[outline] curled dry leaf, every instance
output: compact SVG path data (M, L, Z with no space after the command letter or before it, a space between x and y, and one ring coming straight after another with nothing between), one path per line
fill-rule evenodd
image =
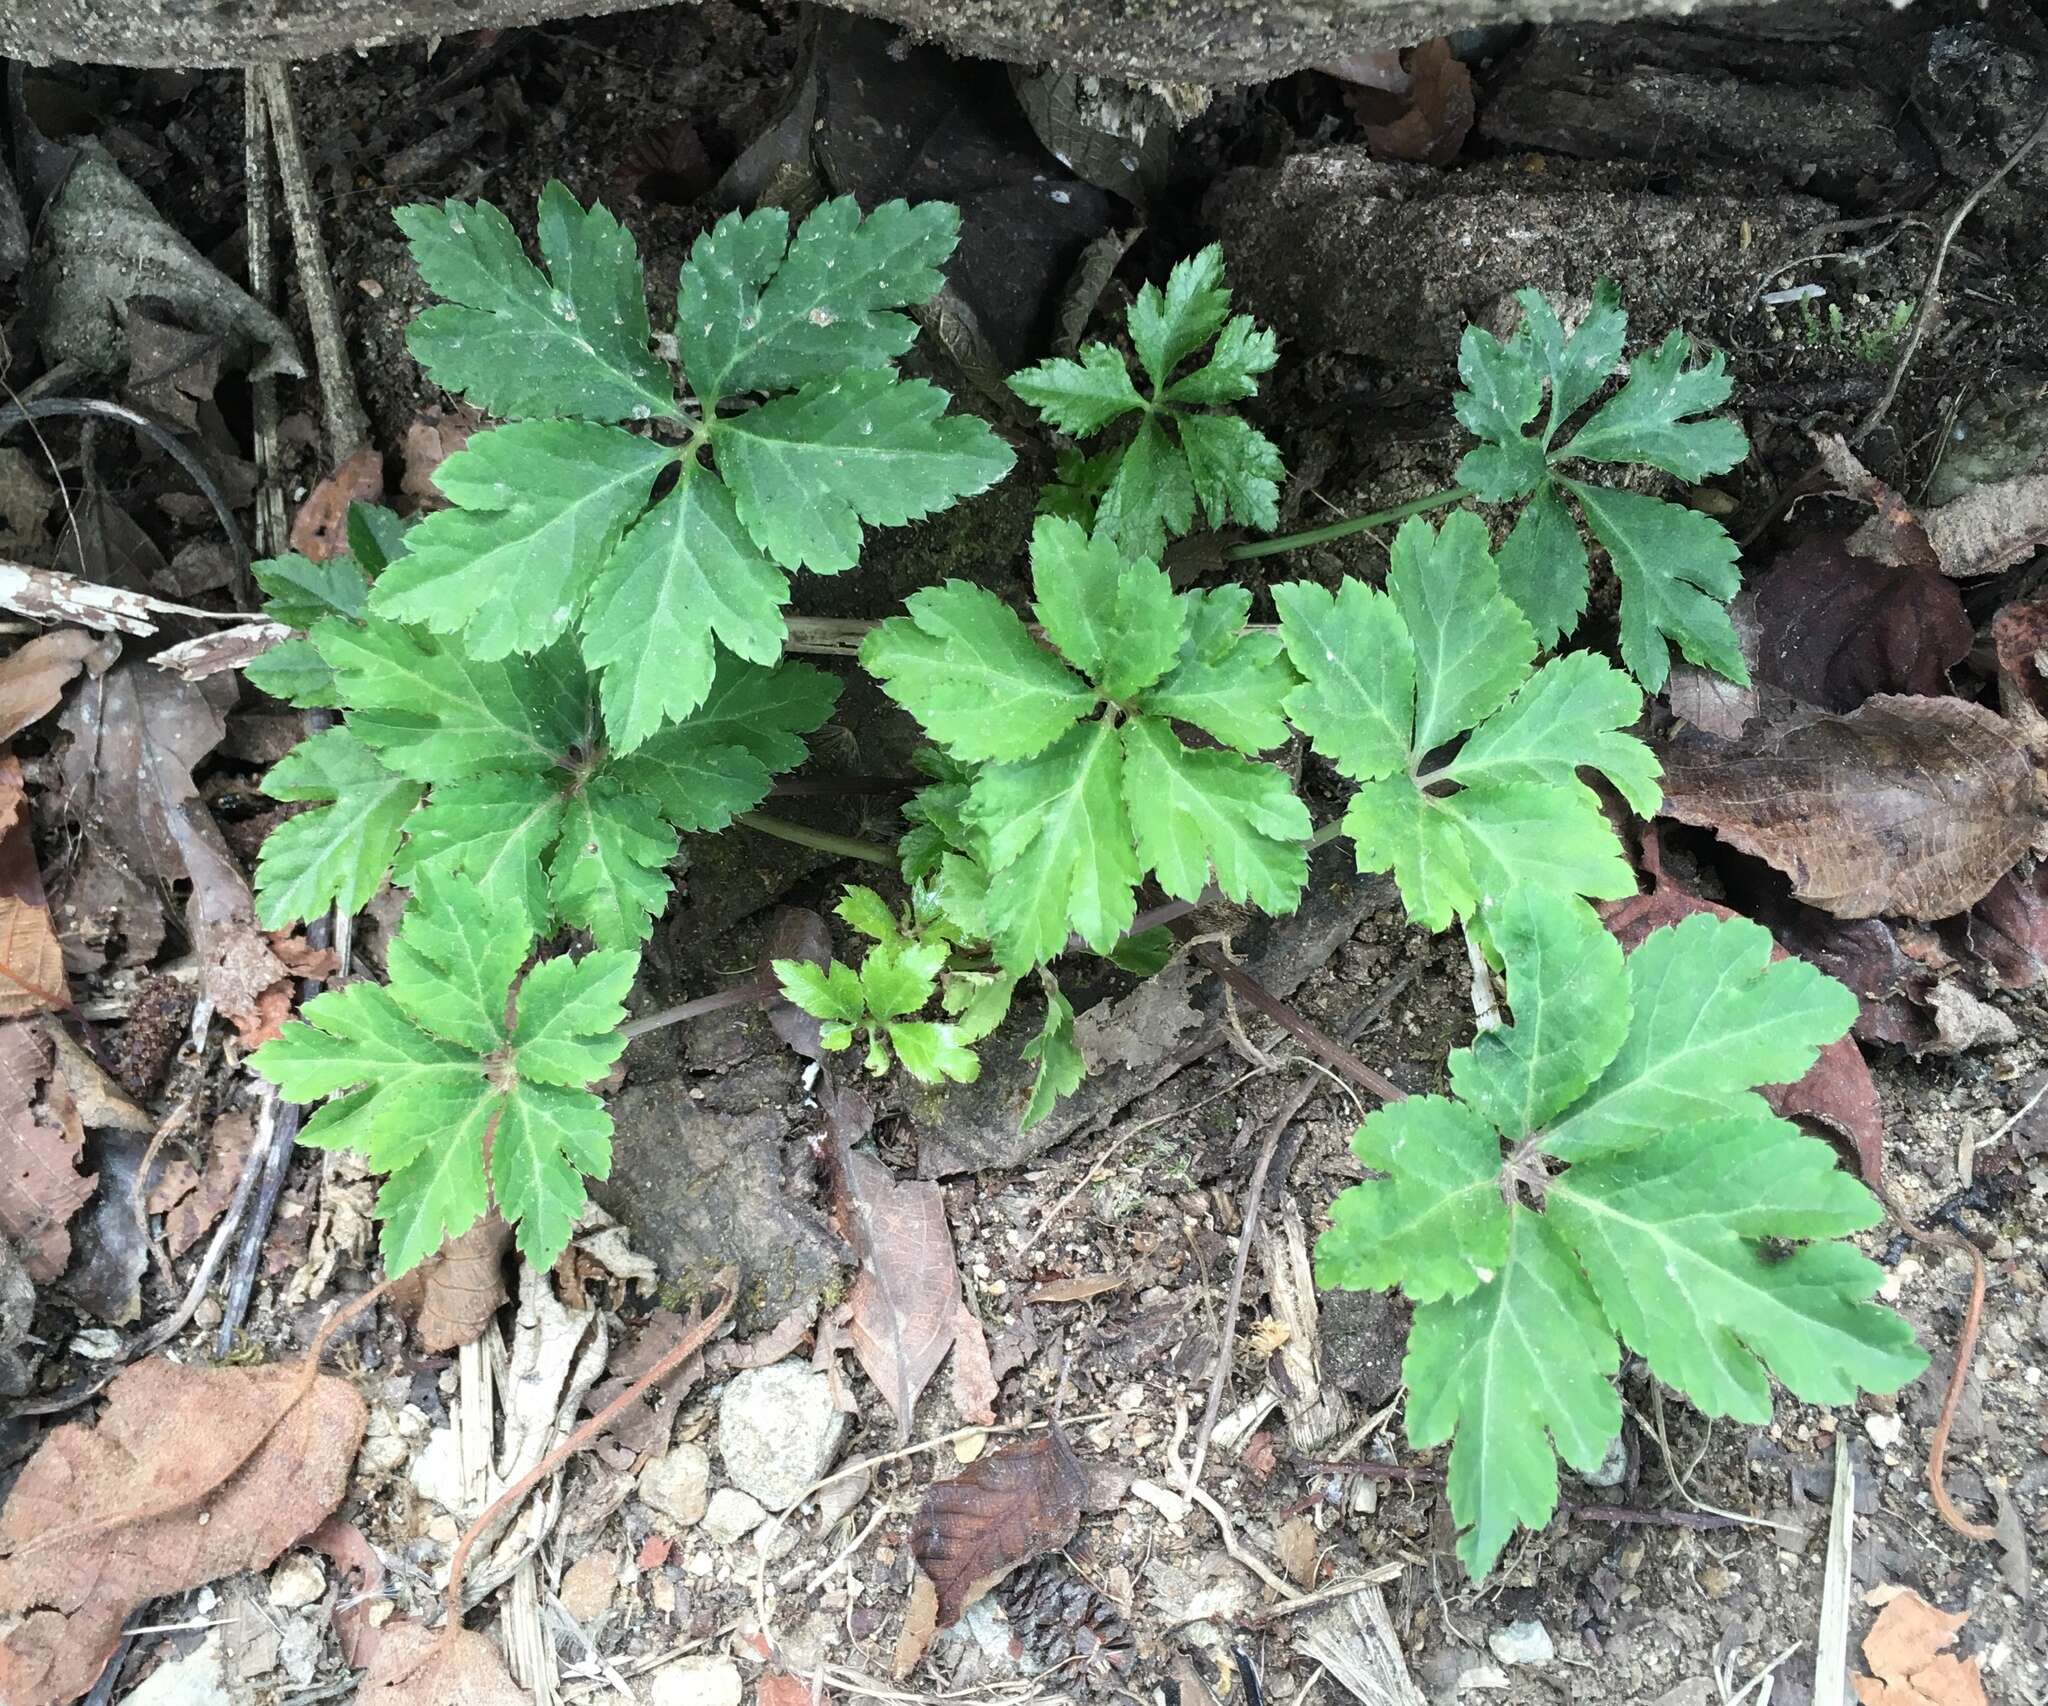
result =
M195 1176L194 1188L168 1209L165 1220L165 1241L173 1257L181 1256L209 1230L231 1200L255 1135L253 1123L246 1113L230 1113L216 1120L211 1128L205 1168Z
M1664 750L1664 815L1712 830L1723 840L1787 873L1799 898L1843 918L1895 913L1928 920L1959 914L1984 897L2048 830L2048 807L2034 756L2013 725L1988 709L1959 699L1879 695L1848 716L1758 717L1737 742L1685 735Z
M1965 949L1993 972L2003 986L2012 989L2030 988L2048 976L2048 863L2037 862L2030 871L2009 873L1964 919L1962 929Z
M344 1664L359 1670L372 1663L384 1633L373 1613L383 1601L384 1567L381 1556L356 1526L338 1516L331 1516L304 1541L309 1548L326 1556L335 1567L337 1595L331 1617Z
M1991 632L1999 679L2001 709L2036 751L2048 752L2048 600L2008 604L1992 619Z
M1939 695L1947 690L1947 671L1969 654L1974 632L1954 583L1927 567L1888 564L1855 555L1838 536L1814 536L1782 554L1757 588L1754 610L1758 631L1756 675L1800 700L1834 712L1850 712L1874 695L1884 693Z
M1883 1184L1883 1118L1874 1082L1854 1038L1844 1037L1824 1046L1811 1069L1796 1084L1768 1086L1761 1091L1771 1108L1782 1117L1808 1116L1830 1128L1853 1144L1861 1177L1874 1188ZM1651 932L1702 910L1724 919L1739 916L1732 909L1689 895L1653 866L1653 891L1600 907L1604 924L1626 950L1632 951ZM1786 950L1774 943L1773 959L1787 958Z
M1374 156L1446 166L1457 158L1475 119L1473 81L1469 69L1454 56L1447 38L1434 38L1409 52L1406 87L1395 89L1383 77L1375 87L1356 87L1345 94Z
M203 1369L151 1357L116 1377L98 1423L63 1425L45 1439L15 1485L0 1521L0 1619L14 1624L0 1645L0 1696L12 1706L53 1706L87 1692L105 1666L129 1614L154 1598L183 1592L237 1572L265 1569L289 1546L316 1528L339 1504L366 1427L366 1405L344 1380L321 1376L301 1395L300 1367Z
M952 1389L955 1406L964 1421L991 1426L995 1421L994 1403L999 1394L999 1385L994 1374L985 1334L978 1318L963 1297L960 1303L953 1346Z
M313 561L324 561L347 551L346 524L349 507L354 503L379 504L384 498L383 458L375 449L365 444L357 448L313 488L295 514L290 531L291 549Z
M360 1706L527 1706L532 1696L512 1679L496 1644L485 1635L461 1627L441 1633L409 1620L396 1620L384 1627L373 1661L355 1697Z
M34 847L19 763L10 753L0 754L0 865L0 1017L15 1018L31 1013L68 1009L72 1005L61 946L56 935Z
M421 515L447 506L448 502L432 478L441 463L465 447L471 435L483 424L483 417L466 405L458 404L450 411L431 405L405 429L401 449L404 464L399 493L412 501L412 514Z
M1942 1612L1909 1590L1893 1590L1861 1647L1872 1675L1853 1678L1859 1706L1987 1706L1977 1658L1960 1659L1949 1650L1970 1614Z
M963 1298L942 1190L933 1183L897 1181L881 1163L848 1150L840 1170L841 1216L861 1263L851 1296L850 1338L857 1359L889 1403L898 1423L899 1444L907 1443L914 1404L952 1346Z
M1078 1528L1088 1484L1086 1472L1056 1425L974 1462L955 1479L933 1485L924 1497L911 1531L912 1554L937 1591L937 1625L950 1627L969 1606L1017 1567L1069 1541Z
M65 1270L72 1254L68 1222L92 1195L97 1176L78 1173L82 1132L76 1137L38 1117L35 1102L37 1088L49 1075L48 1044L38 1032L19 1023L0 1026L0 1233L16 1246L29 1277L42 1285L54 1282Z
M929 1647L937 1628L938 1593L930 1578L921 1569L916 1576L892 1660L891 1673L894 1680L902 1682L913 1672Z
M68 628L32 637L0 661L0 740L8 739L55 709L63 690L80 671L90 666L97 674L117 656L118 643L82 629Z
M511 1230L494 1208L460 1237L446 1241L435 1255L398 1281L391 1298L393 1307L410 1316L423 1349L435 1355L476 1341L508 1297L504 1276L504 1258L511 1241Z
M2048 539L2048 472L2030 472L1978 485L1947 503L1916 512L1888 486L1866 471L1839 435L1815 435L1824 464L1848 492L1872 504L1877 513L1860 527L1850 541L1852 550L1893 564L1936 567L1951 578L1972 579L1996 573L2026 559Z

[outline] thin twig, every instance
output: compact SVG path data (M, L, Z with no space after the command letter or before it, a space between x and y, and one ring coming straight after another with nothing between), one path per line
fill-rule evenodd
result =
M1214 944L1206 943L1194 949L1194 958L1217 975L1235 995L1251 1004L1339 1072L1386 1103L1404 1100L1407 1093L1297 1012L1242 969L1234 966Z
M246 264L250 296L265 308L275 308L272 185L266 104L252 72L244 72ZM255 501L256 549L266 558L284 551L288 532L279 466L280 414L275 378L265 377L251 382L254 458L258 479Z
M1894 402L1933 313L1935 301L1949 251L1961 226L1991 189L2004 179L2048 134L2048 111L2044 111L2040 122L1996 170L1967 195L1944 224L1930 271L1922 289L1913 320L1901 345L1882 395L1848 439L1852 445L1860 445L1883 419Z
M1269 1122L1247 1192L1232 1277L1227 1295L1209 1390L1191 1456L1187 1489L1190 1493L1201 1477L1231 1365L1237 1321L1251 1246L1255 1240L1268 1171L1281 1138L1319 1086L1311 1080L1301 1084Z

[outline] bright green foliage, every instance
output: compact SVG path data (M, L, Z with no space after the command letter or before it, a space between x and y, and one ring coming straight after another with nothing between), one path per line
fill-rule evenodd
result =
M384 1178L377 1204L386 1269L400 1274L470 1227L491 1204L516 1228L518 1248L530 1263L544 1269L560 1254L585 1203L584 1178L609 1172L611 1119L587 1084L604 1076L625 1045L619 1027L638 956L613 950L548 960L519 975L535 944L523 921L453 883L428 878L416 890L390 951L387 984L358 983L314 998L280 1036L251 1055L253 1067L295 1102L329 1099L304 1126L302 1142L355 1150Z
M1038 1035L1021 1050L1023 1059L1036 1062L1039 1068L1027 1106L1019 1124L1028 1131L1050 1113L1058 1098L1073 1093L1085 1075L1086 1063L1076 1040L1074 1010L1051 975L1041 970L1040 977L1047 999L1047 1013Z
M1109 953L1134 919L1136 884L1150 871L1170 895L1194 900L1212 880L1229 896L1277 913L1292 910L1305 878L1309 817L1279 771L1251 756L1286 737L1281 707L1296 684L1275 636L1242 632L1249 597L1239 588L1177 594L1155 563L1129 560L1101 533L1091 540L1075 522L1041 516L1031 542L1036 614L1058 655L1039 644L1019 617L985 591L957 581L922 591L864 641L861 661L957 763L981 762L970 778L958 771L919 798L922 821L905 853L907 874L925 876L948 844L973 854L987 874L986 918L998 965L1015 976L1062 953L1071 931L1097 952ZM1196 726L1225 745L1193 749L1173 730L1175 721ZM1147 332L1148 347L1178 348L1170 321Z
M1406 521L1395 539L1384 593L1347 578L1335 594L1307 582L1273 587L1285 648L1303 682L1286 700L1287 713L1320 754L1361 785L1342 820L1363 871L1392 869L1410 917L1437 930L1527 883L1604 899L1634 893L1635 878L1579 767L1596 768L1644 816L1658 809L1657 764L1646 746L1622 731L1640 715L1641 696L1624 675L1591 654L1569 654L1534 669L1537 641L1527 621L1503 593L1480 518L1464 512L1447 515L1440 532L1419 518ZM1453 757L1440 754L1459 735L1468 736Z
M529 262L505 217L485 202L399 210L423 278L449 301L414 322L410 346L432 378L493 414L525 418L475 437L434 474L449 503L412 532L407 556L377 580L373 613L452 637L478 663L541 651L572 634L600 684L603 725L615 750L638 749L702 704L716 679L718 650L766 666L780 657L790 570L840 573L857 561L864 527L912 522L996 482L1014 456L978 419L945 415L946 394L894 371L917 329L902 309L930 299L958 233L954 207L890 202L864 217L849 197L819 206L793 235L782 210L729 215L696 242L680 277L675 341L695 407L684 410L668 367L653 354L640 266L631 239L600 206L584 211L559 183L543 193L538 230L545 271ZM680 446L616 425L681 417L691 430Z
M838 684L822 671L795 662L771 669L721 654L706 696L694 711L623 756L605 745L595 682L567 646L486 661L423 629L339 613L316 617L303 646L324 680L323 701L347 714L342 726L315 735L274 767L265 785L277 798L315 803L268 837L257 868L258 916L273 929L337 904L352 911L365 902L390 870L407 885L423 873L445 873L474 885L484 904L538 934L565 923L587 929L602 947L632 947L666 903L678 833L716 830L760 803L777 773L803 760L803 741L830 714Z
M1126 322L1144 386L1134 383L1123 356L1106 343L1084 344L1077 360L1052 359L1012 376L1011 388L1057 430L1085 439L1135 415L1135 429L1115 450L1094 457L1065 459L1045 507L1049 513L1087 523L1130 559L1157 559L1169 538L1191 530L1198 500L1211 528L1233 522L1265 529L1276 527L1281 457L1273 443L1235 414L1207 412L1257 395L1257 378L1278 359L1275 338L1244 315L1231 316L1220 246L1213 245L1173 267L1164 291L1150 283L1141 289ZM1206 360L1182 373L1180 369L1207 346Z
M1927 1363L1903 1320L1869 1302L1879 1270L1840 1239L1879 1220L1877 1200L1836 1166L1831 1149L1772 1115L1754 1087L1798 1078L1855 1019L1855 996L1799 960L1773 961L1767 931L1702 913L1651 935L1626 960L1585 903L1527 884L1489 908L1485 920L1505 966L1513 1025L1485 1033L1449 1061L1456 1098L1415 1097L1374 1112L1353 1141L1359 1161L1383 1175L1340 1194L1315 1255L1319 1283L1358 1289L1402 1288L1416 1304L1405 1368L1410 1439L1418 1448L1453 1440L1448 1483L1465 1565L1476 1578L1490 1569L1516 1525L1546 1522L1557 1501L1556 1457L1590 1472L1619 1428L1616 1337L1705 1413L1768 1422L1771 1375L1806 1402L1839 1404L1910 1381Z
M1525 317L1506 344L1478 327L1467 327L1460 346L1458 419L1483 442L1460 463L1458 479L1485 502L1527 502L1499 557L1503 588L1531 622L1540 645L1549 646L1576 626L1587 597L1589 560L1561 493L1575 496L1593 535L1607 551L1621 585L1621 655L1630 672L1652 693L1663 686L1669 667L1669 647L1735 681L1748 680L1726 605L1739 588L1734 543L1716 521L1698 512L1641 494L1565 478L1557 469L1571 461L1646 465L1691 483L1732 468L1748 453L1743 430L1728 417L1697 418L1725 404L1731 388L1720 354L1688 369L1689 342L1677 331L1635 360L1626 383L1568 440L1557 442L1567 423L1595 394L1621 358L1627 322L1612 285L1602 283L1580 328L1567 338L1550 304L1533 289L1517 293Z

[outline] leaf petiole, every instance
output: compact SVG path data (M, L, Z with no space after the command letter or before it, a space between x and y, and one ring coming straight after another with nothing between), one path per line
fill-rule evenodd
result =
M880 844L837 834L758 812L746 812L733 820L766 835L821 851L894 868L898 861L894 851Z
M1247 561L1290 550L1328 542L1457 503L1472 494L1468 487L1454 486L1394 507L1312 529L1265 540L1234 545L1223 552L1226 561Z

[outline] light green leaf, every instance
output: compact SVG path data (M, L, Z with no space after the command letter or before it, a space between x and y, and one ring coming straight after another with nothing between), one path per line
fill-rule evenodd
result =
M1563 448L1559 456L1613 463L1646 463L1691 483L1734 467L1749 453L1746 436L1736 421L1722 416L1700 421L1687 419L1724 404L1732 388L1721 353L1715 351L1703 365L1689 369L1683 366L1691 346L1685 333L1673 330L1655 351L1638 356L1624 385Z
M1140 858L1169 895L1193 902L1212 878L1226 896L1277 915L1293 911L1307 878L1305 845L1313 827L1307 810L1278 769L1227 750L1185 748L1163 721L1139 716L1123 725L1125 799Z
M265 778L264 791L279 800L320 802L315 808L282 821L264 839L255 871L258 919L267 930L282 929L294 921L314 919L332 906L345 915L359 911L377 892L397 850L402 827L420 803L424 785L392 773L347 727L331 727L311 736L271 767Z
M301 1020L285 1024L279 1036L250 1054L250 1065L291 1100L310 1103L335 1092L370 1083L390 1089L448 1081L481 1091L482 1079L474 1053L419 1031L383 985L357 983L316 997L302 1008Z
M1106 344L1096 342L1081 346L1078 361L1054 357L1010 376L1008 386L1019 397L1038 410L1045 422L1056 430L1078 436L1092 435L1127 413L1146 406L1131 382L1123 356Z
M550 901L557 918L589 930L600 948L634 948L650 934L652 918L665 910L671 886L666 868L678 848L676 835L649 799L602 775L577 792L567 803L560 840L549 863Z
M1031 637L1022 620L987 589L957 579L913 594L906 602L907 617L886 620L863 640L859 660L890 697L913 714L931 737L960 759L1022 759L1041 753L1096 704L1096 694Z
M851 195L823 202L806 217L790 243L787 214L773 207L724 217L695 243L678 281L677 340L685 372L707 418L720 398L743 393L791 389L854 369L887 369L916 339L916 323L896 309L925 304L944 284L939 268L953 251L959 228L959 210L946 202L885 202L863 218Z
M394 877L401 884L417 883L428 872L458 873L474 887L480 902L495 913L519 920L533 934L546 926L549 909L545 860L560 836L567 806L558 778L502 773L447 783L435 788L426 806L407 822L408 839L397 858Z
M1585 1160L1650 1144L1678 1127L1729 1117L1754 1118L1766 1112L1754 1086L1797 1081L1811 1067L1821 1047L1846 1033L1858 1014L1856 996L1796 957L1773 961L1771 934L1754 923L1699 913L1649 935L1627 958L1632 1022L1622 1048L1584 1100L1553 1125L1543 1147L1564 1160Z
M1472 917L1482 899L1470 849L1457 821L1437 801L1421 795L1412 778L1404 774L1366 783L1353 796L1342 819L1343 833L1352 840L1359 872L1392 871L1409 919L1434 932L1448 928L1454 916Z
M739 517L754 541L781 565L833 574L853 567L860 553L863 525L899 525L920 519L997 483L1014 465L1014 453L975 416L944 416L947 394L922 380L899 381L887 370L862 370L814 381L743 414L709 423L717 465L731 488Z
M1621 588L1621 649L1624 663L1650 693L1662 689L1669 670L1667 639L1676 643L1687 658L1739 684L1749 679L1726 603L1741 588L1734 541L1717 521L1701 512L1636 493L1569 482L1594 536L1607 551Z
M1610 1380L1619 1363L1615 1339L1573 1257L1540 1215L1514 1213L1509 1250L1499 1277L1459 1300L1429 1304L1415 1311L1402 1375L1409 1389L1405 1425L1411 1445L1424 1450L1454 1436L1447 1489L1461 1533L1457 1553L1474 1580L1491 1569L1518 1523L1535 1528L1548 1522L1557 1500L1556 1455L1584 1473L1598 1469L1621 1426L1621 1406Z
M265 616L296 629L307 630L324 617L337 615L354 620L362 616L371 583L351 556L339 555L317 562L296 553L252 562L248 570L266 596Z
M1205 364L1172 383L1164 393L1164 402L1183 406L1221 405L1257 395L1257 375L1270 371L1277 362L1277 339L1271 330L1257 327L1248 315L1236 315L1226 321Z
M763 801L772 787L771 775L754 754L738 744L721 744L712 732L699 727L695 714L681 723L667 726L636 752L611 760L602 773L609 782L629 793L645 796L676 829L692 833L720 830Z
M1266 436L1235 415L1178 414L1175 421L1191 479L1212 529L1234 522L1266 531L1278 530L1278 483L1285 475L1280 451Z
M481 433L440 465L433 478L453 506L428 515L408 536L409 553L379 576L371 593L371 609L388 620L418 624L442 633L463 632L468 655L481 661L544 648L572 627L599 570L606 564L629 522L644 508L656 476L673 451L615 428L572 421L527 421Z
M522 921L492 909L455 881L423 873L387 952L388 993L417 1028L481 1056L498 1049L506 1040L504 1017L508 993L533 942L533 933Z
M1524 885L1485 912L1488 933L1503 962L1513 1023L1480 1033L1471 1047L1452 1052L1447 1066L1457 1095L1514 1141L1534 1132L1582 1095L1617 1054L1629 1025L1629 987L1620 946L1582 901L1548 890Z
M624 1049L626 1038L618 1031L625 1018L625 999L639 970L637 953L599 950L574 959L565 955L543 961L531 970L520 985L512 1038L516 1069L521 1079L577 1089L605 1076Z
M1017 974L1058 955L1072 929L1096 952L1106 952L1129 927L1135 913L1134 890L1140 874L1123 797L1121 740L1106 720L1075 727L1044 752L1024 761L985 764L973 785L966 808L970 824L987 839L991 878L988 907L997 964Z
M506 216L488 202L405 206L394 211L423 280L447 302L421 313L408 330L407 346L438 385L463 394L483 412L500 417L568 416L605 421L671 416L677 412L670 373L652 353L643 281L632 238L602 206L583 209L562 184L550 181L540 199L538 237L551 277L531 264Z
M715 640L741 658L772 666L780 656L786 630L781 607L789 600L789 576L758 549L741 525L730 494L716 476L692 464L674 488L632 526L592 587L581 646L586 663L602 673L601 700L607 734L616 750L638 748L667 721L680 720L703 703L714 679Z
M1499 1135L1490 1124L1462 1104L1434 1096L1413 1096L1373 1111L1354 1137L1352 1149L1362 1164L1390 1176L1348 1187L1330 1206L1330 1228L1318 1241L1315 1254L1316 1279L1321 1286L1376 1290L1398 1285L1416 1303L1463 1296L1494 1279L1508 1258L1510 1214L1501 1192L1502 1153Z
M588 1200L583 1177L606 1178L610 1173L612 1120L597 1097L581 1089L522 1082L505 1100L493 1138L490 1160L491 1187L501 1216L515 1224L517 1249L528 1264L537 1269L550 1268L565 1249Z
M942 1008L952 1022L956 1038L963 1045L973 1045L991 1035L1008 1015L1018 979L1004 972L948 972L941 995Z
M1222 327L1228 314L1230 293L1224 282L1224 264L1221 246L1213 243L1172 267L1165 290L1149 283L1141 287L1127 318L1131 341L1156 392L1165 386L1174 370Z
M556 675L535 659L476 660L462 649L417 630L374 620L360 624L330 618L318 624L310 637L334 672L339 696L349 709L348 726L393 771L431 784L498 771L545 772L585 735L581 704L563 691Z
M1036 613L1050 641L1112 700L1125 701L1157 681L1173 663L1182 643L1183 612L1166 574L1153 563L1128 561L1105 539L1090 539L1077 524L1041 516L1032 533L1031 554Z
M1439 531L1419 516L1404 522L1391 546L1387 590L1407 632L1415 657L1415 724L1411 750L1424 755L1496 711L1529 672L1537 648L1528 624L1500 591L1485 524L1469 510L1447 515Z
M1249 598L1240 586L1181 594L1189 626L1174 667L1138 700L1141 709L1193 725L1216 739L1249 755L1283 745L1288 733L1284 710L1289 696L1300 684L1277 633L1240 633ZM1220 636L1211 631L1220 619L1223 625Z
M858 974L852 966L836 961L822 969L802 960L778 959L770 962L784 998L810 1016L850 1026L861 1021L867 1008ZM845 1042L825 1046L843 1048Z
M1642 714L1642 695L1630 679L1594 653L1580 652L1552 659L1521 686L1510 703L1476 730L1447 768L1447 776L1467 786L1524 781L1563 788L1582 766L1600 770L1641 818L1654 817L1660 804L1660 766L1647 744L1625 732Z
M1575 629L1587 601L1590 573L1587 552L1576 524L1550 479L1545 478L1537 487L1496 557L1502 589L1531 623L1540 649L1548 649Z
M1883 1276L1877 1266L1845 1243L1818 1243L1773 1256L1757 1240L1838 1236L1876 1224L1883 1214L1870 1193L1838 1169L1829 1146L1768 1115L1709 1122L1673 1130L1660 1142L1566 1170L1549 1192L1547 1216L1575 1249L1609 1318L1658 1378L1681 1391L1701 1410L1760 1425L1772 1419L1767 1369L1806 1403L1853 1404L1859 1389L1891 1391L1923 1372L1928 1362L1902 1318L1867 1301Z
M1322 756L1353 780L1372 781L1402 769L1411 758L1416 692L1414 651L1392 598L1347 577L1334 595L1308 582L1282 583L1271 588L1288 657L1304 684L1286 698L1287 714Z
M808 663L788 660L771 669L720 653L710 694L683 726L704 745L732 745L744 748L772 775L797 767L808 755L803 737L813 733L829 719L841 690L836 677Z
M949 946L943 941L912 942L899 936L874 944L864 955L859 974L867 1013L872 1019L886 1021L904 1018L923 1009L936 993L938 973L946 961Z
M310 641L302 638L289 638L277 643L242 666L244 679L263 692L298 707L307 709L334 708L341 703L333 672Z
M1156 416L1147 414L1124 451L1116 473L1097 506L1095 532L1112 540L1127 558L1157 561L1169 536L1185 534L1194 520L1196 493L1186 457Z
M436 1124L432 1141L388 1175L378 1193L375 1212L381 1220L380 1251L387 1275L398 1276L436 1253L447 1240L463 1235L482 1215L489 1203L482 1156L482 1133L503 1097L482 1093L459 1124Z
M905 1070L922 1083L935 1084L945 1081L972 1083L979 1077L980 1062L973 1049L962 1041L953 1025L929 1021L893 1022L887 1028L888 1038Z
M899 939L902 933L894 913L874 890L864 885L847 885L834 909L835 914L855 930L877 942L887 942Z
M1047 999L1047 1011L1039 1032L1021 1051L1023 1059L1039 1064L1020 1124L1021 1129L1029 1130L1048 1116L1058 1099L1075 1091L1085 1075L1086 1063L1075 1037L1075 1016L1073 1008L1050 973L1040 972Z
M1472 874L1481 901L1503 898L1523 883L1596 899L1615 899L1636 893L1636 876L1591 790L1577 782L1566 788L1526 783L1505 783L1464 789L1438 802L1441 812L1456 823L1463 837Z

